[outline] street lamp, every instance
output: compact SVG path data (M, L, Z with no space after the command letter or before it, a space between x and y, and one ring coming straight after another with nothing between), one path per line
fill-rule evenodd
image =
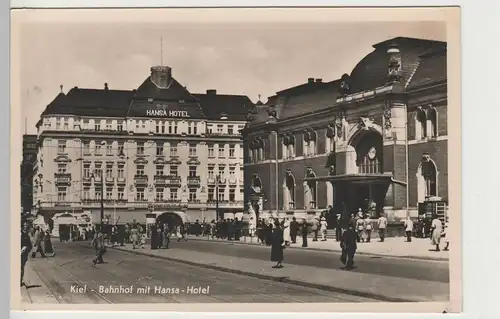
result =
M216 213L217 219L220 219L219 212L219 189L220 175L216 175L215 183L216 187Z

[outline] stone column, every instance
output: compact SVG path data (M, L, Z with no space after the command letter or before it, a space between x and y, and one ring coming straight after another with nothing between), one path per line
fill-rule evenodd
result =
M329 205L333 205L333 200L334 196L333 191L334 191L332 183L328 181L326 181L327 198L327 206Z

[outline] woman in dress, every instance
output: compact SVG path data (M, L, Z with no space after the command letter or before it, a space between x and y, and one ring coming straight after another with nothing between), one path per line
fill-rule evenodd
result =
M45 236L43 237L44 245L44 251L46 256L50 257L54 257L55 255L55 251L54 251L50 236L50 231L48 230L45 231Z
M439 247L441 239L442 233L442 223L440 219L439 220L435 214L431 226L431 244L435 246L436 246L435 252L436 251L440 251L440 247Z
M272 268L281 268L283 267L282 262L284 258L283 257L284 242L283 235L283 231L281 227L280 223L277 219L274 224L274 227L271 238L271 261L278 263Z

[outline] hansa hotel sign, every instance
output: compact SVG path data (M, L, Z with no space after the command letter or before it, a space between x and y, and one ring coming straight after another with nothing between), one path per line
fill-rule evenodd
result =
M190 116L189 112L184 110L170 110L168 109L168 105L164 104L158 104L157 103L156 108L146 109L146 116L151 117L168 117L185 118L189 118Z

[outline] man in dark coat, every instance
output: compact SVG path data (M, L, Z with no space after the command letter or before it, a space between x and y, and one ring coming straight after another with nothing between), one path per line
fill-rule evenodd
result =
M352 225L350 225L347 230L344 231L341 237L341 246L342 250L341 261L345 266L345 270L349 270L353 269L354 263L354 256L357 249L357 235Z
M152 224L150 229L151 233L150 239L151 249L153 250L157 249L159 245L158 241L157 226L156 224Z
M292 243L296 243L296 240L298 232L299 226L298 222L297 222L295 217L293 217L291 222L290 223L290 235Z
M105 237L103 232L102 231L100 226L99 226L95 235L91 243L91 244L94 248L96 252L96 258L92 260L94 266L98 263L104 263L103 258L104 253L106 252L105 241Z
M302 222L301 228L302 242L302 247L308 247L308 242L307 238L309 233L309 225L306 220L305 217Z
M282 268L283 254L284 245L283 230L281 227L280 223L277 219L274 224L274 228L272 232L271 239L271 261L276 262L278 263L272 268Z
M21 232L21 268L20 285L23 286L24 284L23 278L24 276L24 272L25 266L28 260L30 251L32 250L32 244L31 239L28 232L28 227L26 223L25 223Z

